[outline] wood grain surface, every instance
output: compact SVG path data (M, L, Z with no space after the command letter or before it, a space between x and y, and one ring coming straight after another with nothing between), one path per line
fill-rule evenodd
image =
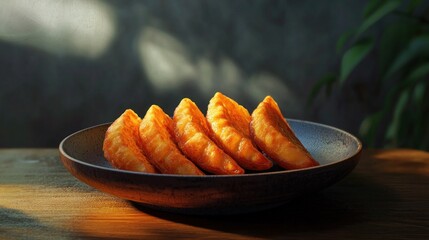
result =
M327 189L301 198L280 207L262 212L243 215L210 217L181 215L145 209L123 200L101 192L82 183L66 171L59 160L58 149L0 149L0 239L42 239L109 238L138 239L325 239L429 239L429 152L405 149L383 150L365 150L356 169L342 181Z

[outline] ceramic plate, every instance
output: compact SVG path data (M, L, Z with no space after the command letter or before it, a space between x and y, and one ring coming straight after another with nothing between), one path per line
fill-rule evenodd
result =
M114 169L103 156L102 145L105 132L110 124L104 124L81 130L68 136L61 142L59 147L61 160L68 171L81 181L104 192L114 195L120 198L136 202L146 207L175 212L191 214L232 214L252 212L270 208L281 205L300 195L319 191L339 181L352 171L358 162L362 146L359 140L354 136L342 130L322 124L298 120L288 119L289 123L297 136L312 155L320 164L320 166L299 170L283 170L271 172L229 176L218 175L190 176L159 174L152 174Z

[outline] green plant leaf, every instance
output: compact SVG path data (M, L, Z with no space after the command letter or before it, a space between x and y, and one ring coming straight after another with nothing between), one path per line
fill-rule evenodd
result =
M307 99L307 107L311 104L320 92L323 87L325 87L330 88L337 78L335 74L328 74L326 75L315 83L315 84L312 88L310 93Z
M370 0L366 5L364 11L364 17L366 18L370 15L382 5L385 4L386 0Z
M353 34L355 32L352 30L348 31L347 31L342 34L337 41L336 45L336 49L338 55L339 54L343 48L346 43Z
M382 76L385 74L388 68L392 63L395 59L400 51L404 48L418 30L418 26L415 22L408 19L401 19L400 21L390 24L383 32L380 39L379 46L378 59L380 74Z
M426 82L423 81L419 83L415 86L413 93L413 100L417 106L422 107L424 96L426 89Z
M422 78L427 76L429 73L429 62L425 62L427 63L424 63L419 66L410 73L407 78L408 81L414 81Z
M367 16L358 29L356 33L356 37L354 38L357 38L369 28L378 21L385 16L400 6L402 1L398 0L388 0L390 1L386 1Z
M403 67L409 62L416 57L428 55L429 57L429 34L425 34L425 35L418 36L414 38L409 42L408 46L403 49L395 59L392 64L386 72L386 73L383 78L384 80L389 78L395 73Z
M385 139L391 141L394 146L404 146L413 147L422 146L425 144L421 144L423 137L422 133L428 124L428 116L423 113L428 111L425 108L425 92L427 91L426 84L428 83L427 78L429 74L429 62L425 62L412 69L405 79L394 85L390 88L383 105L383 111L387 114L390 109L394 109L394 113L385 135Z
M379 126L384 114L383 115L383 111L379 111L377 112L372 114L365 117L360 126L359 133L364 139L364 143L365 141L367 143L369 147L373 147L374 145L375 140L377 136L377 131L379 130Z
M339 80L341 85L344 81L345 81L351 72L362 60L366 55L370 52L374 45L374 41L371 39L366 39L357 43L348 50L347 50L342 59L341 66L340 74L340 78Z
M414 87L412 95L412 101L413 107L412 105L413 110L412 114L408 114L412 119L413 124L412 125L413 138L412 146L423 146L422 141L424 134L425 125L429 126L427 123L429 120L426 118L424 113L425 109L424 99L427 85L426 86L427 82L421 81Z
M396 104L394 113L393 118L388 127L386 133L385 138L388 140L393 140L398 141L397 136L400 129L401 121L401 117L404 110L407 104L410 95L408 90L404 90L401 94Z

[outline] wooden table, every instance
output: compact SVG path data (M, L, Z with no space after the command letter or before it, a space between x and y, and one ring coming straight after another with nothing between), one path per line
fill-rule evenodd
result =
M402 149L392 150L365 150L357 167L352 173L339 183L319 193L304 197L281 207L258 213L234 216L220 216L214 217L179 215L140 208L127 201L108 195L83 184L66 171L59 159L58 151L54 149L1 149L0 154L0 239L57 239L84 238L169 239L175 238L190 239L384 239L429 239L429 152Z

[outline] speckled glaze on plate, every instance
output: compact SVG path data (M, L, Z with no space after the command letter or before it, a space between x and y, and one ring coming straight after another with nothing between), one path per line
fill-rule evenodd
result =
M322 124L304 121L287 119L298 138L320 164L320 166L299 170L283 170L272 172L256 173L234 176L209 175L205 176L189 176L158 174L152 174L115 169L103 157L102 145L105 133L110 123L94 126L74 133L64 139L59 145L60 158L66 168L70 173L83 182L102 191L127 200L133 201L146 207L173 212L204 215L233 214L245 213L263 210L281 205L300 195L321 190L339 181L352 171L358 162L362 146L360 141L354 136L342 130Z

